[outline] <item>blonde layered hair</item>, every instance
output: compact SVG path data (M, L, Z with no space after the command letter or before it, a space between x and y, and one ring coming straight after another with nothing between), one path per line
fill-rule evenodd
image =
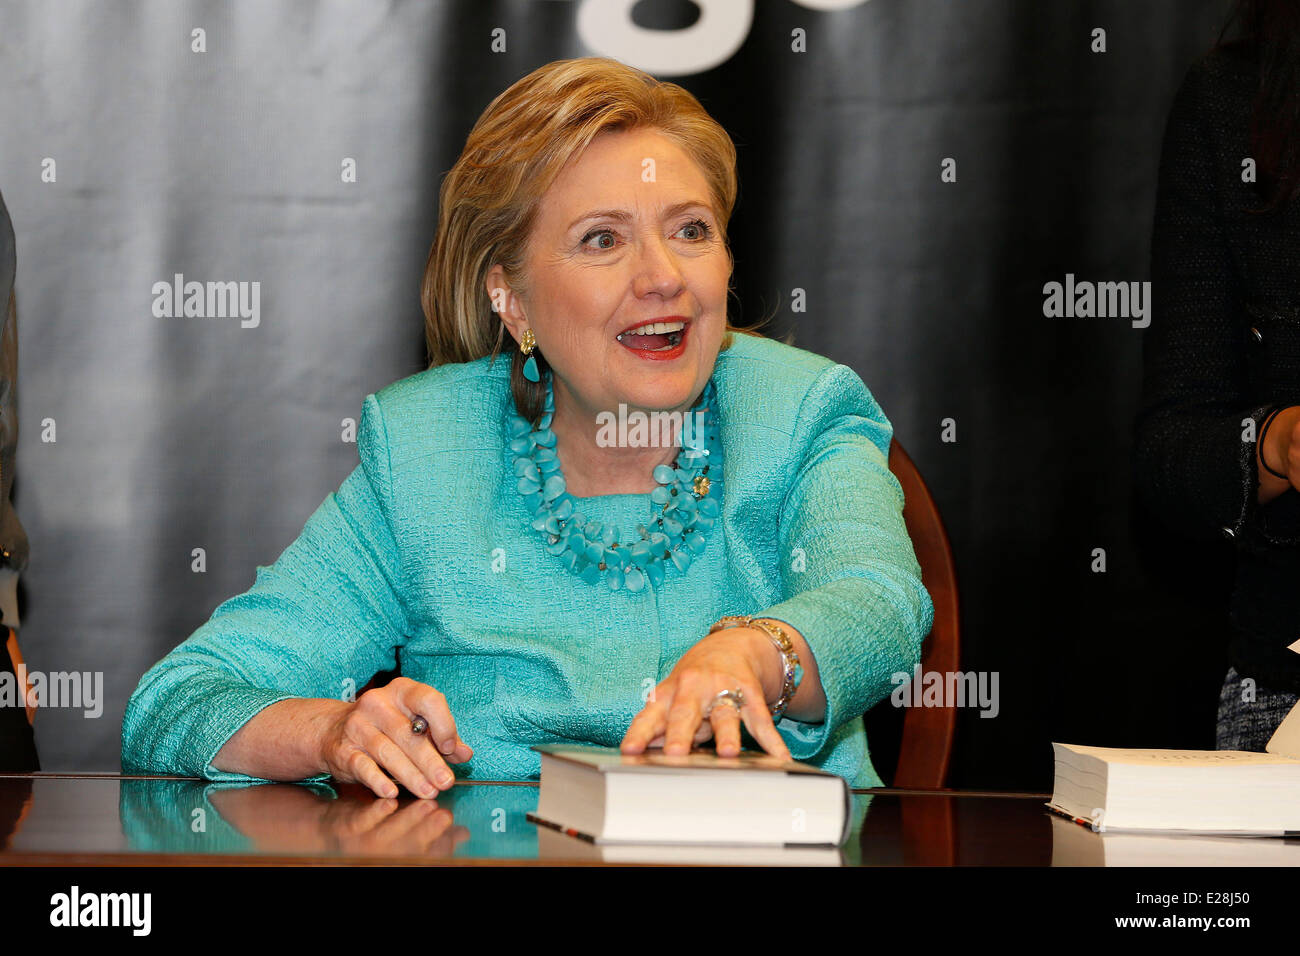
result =
M427 261L421 294L430 367L499 355L506 338L506 328L493 309L485 285L486 273L497 262L515 293L527 295L527 279L523 268L528 240L542 198L565 165L605 130L654 129L675 143L697 164L707 182L724 246L732 258L726 230L737 196L736 150L728 134L689 91L609 58L589 57L550 62L519 80L491 101L472 129L461 155L441 185L438 230ZM530 383L522 374L524 356L513 346L511 389L518 413L535 422L540 416L545 395L544 382ZM746 331L727 322L722 348L729 346L732 332ZM545 359L535 352L540 370L546 369Z

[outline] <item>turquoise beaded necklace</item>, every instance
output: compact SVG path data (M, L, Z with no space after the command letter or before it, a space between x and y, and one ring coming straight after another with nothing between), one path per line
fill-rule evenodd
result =
M546 372L547 398L537 427L518 414L508 414L508 455L512 460L518 490L532 516L531 526L545 537L547 551L556 556L572 572L591 585L604 580L610 590L642 591L646 586L661 587L667 563L684 573L694 558L705 550L707 533L719 518L722 489L721 447L717 417L716 393L711 379L677 435L681 449L674 466L657 465L652 474L659 486L648 497L659 508L650 528L637 525L638 540L621 542L618 527L587 519L575 510L575 499L568 493L556 449L556 434L550 429L554 413L552 373ZM697 410L705 412L703 430L689 427Z

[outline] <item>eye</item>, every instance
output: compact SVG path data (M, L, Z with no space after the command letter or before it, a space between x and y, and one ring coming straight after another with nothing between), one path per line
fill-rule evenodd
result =
M611 240L615 240L614 233L608 229L596 229L586 234L581 241L583 245L587 245L593 237L608 236ZM607 251L613 248L615 244L611 244L594 247L600 251Z
M689 229L695 229L699 231L699 236L693 241L703 241L712 237L712 229L706 221L697 218L687 223L682 227L682 231Z
M614 232L607 228L598 228L589 232L582 237L581 244L597 251L608 251L613 249L617 243L617 238ZM696 230L696 234L686 237L692 242L703 242L713 238L713 229L704 219L696 218L686 223L679 229L679 233L688 230ZM592 239L596 239L602 237L607 237L612 241L594 246L589 245Z

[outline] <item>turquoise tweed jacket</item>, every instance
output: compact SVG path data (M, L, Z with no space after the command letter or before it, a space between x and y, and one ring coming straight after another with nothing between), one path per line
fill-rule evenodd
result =
M737 333L715 365L724 476L721 519L708 534L707 547L683 574L670 565L661 586L634 593L586 583L560 565L531 524L510 463L505 422L512 410L507 361L483 359L425 370L365 397L358 434L359 465L311 516L300 535L270 567L258 567L252 588L220 604L204 624L143 675L125 710L122 740L122 769L235 781L255 778L219 771L210 762L237 729L271 703L294 697L346 698L379 671L392 669L441 690L474 757L452 768L459 779L536 780L540 759L532 744L576 741L617 747L652 686L724 615L759 614L789 623L803 634L816 660L828 705L823 723L782 719L777 725L792 755L866 788L882 783L871 762L861 715L893 690L895 674L911 674L934 615L902 517L903 492L886 465L893 428L858 375L850 367L773 340ZM645 493L577 499L582 514L630 530L650 520L654 505Z

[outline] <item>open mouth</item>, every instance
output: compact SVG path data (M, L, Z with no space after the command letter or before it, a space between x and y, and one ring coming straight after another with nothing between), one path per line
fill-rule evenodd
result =
M688 332L689 323L679 320L643 324L620 333L616 338L621 345L643 358L660 360L674 358L682 353Z

